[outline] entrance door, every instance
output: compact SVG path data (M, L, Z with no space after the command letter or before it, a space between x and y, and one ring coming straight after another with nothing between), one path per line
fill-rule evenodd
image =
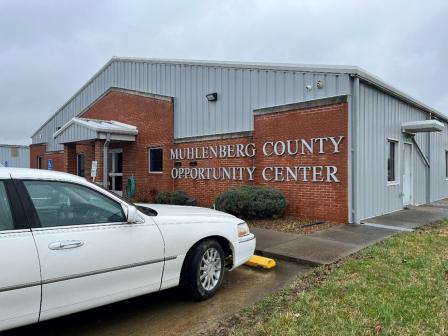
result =
M109 190L119 195L119 196L123 196L122 190L123 184L123 153L122 149L110 149L108 156L108 182L109 180L108 186Z
M413 204L413 190L412 167L412 145L408 143L404 143L403 150L403 205L405 206Z

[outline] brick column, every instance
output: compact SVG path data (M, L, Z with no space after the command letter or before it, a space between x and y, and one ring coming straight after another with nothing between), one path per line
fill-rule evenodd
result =
M76 150L76 144L74 143L70 143L68 144L64 144L63 164L63 168L65 172L73 174L77 174Z
M95 180L96 183L101 184L102 184L103 180L103 152L104 140L95 140L93 160L97 161L97 176Z

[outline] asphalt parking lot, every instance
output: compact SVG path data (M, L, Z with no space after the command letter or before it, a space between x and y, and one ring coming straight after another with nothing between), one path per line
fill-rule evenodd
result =
M223 286L216 296L205 302L194 302L185 297L180 290L176 288L117 303L72 315L13 330L4 334L9 336L24 335L82 335L101 336L130 335L134 336L147 335L193 335L202 330L213 328L214 323L238 311L242 308L255 302L262 297L279 289L289 284L297 277L309 271L310 267L283 261L278 261L277 267L269 271L243 266L232 272L227 272L224 281Z

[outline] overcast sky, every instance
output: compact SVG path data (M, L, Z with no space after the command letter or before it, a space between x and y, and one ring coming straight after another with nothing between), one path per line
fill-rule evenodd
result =
M113 56L219 60L281 62L305 64L338 64L357 65L442 112L448 114L448 88L446 79L448 75L448 1L412 0L395 1L255 0L206 0L122 1L0 0L0 143L19 144L30 144L30 136L97 71Z

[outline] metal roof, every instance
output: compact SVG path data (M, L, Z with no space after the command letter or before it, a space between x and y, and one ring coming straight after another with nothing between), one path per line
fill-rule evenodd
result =
M66 130L70 125L77 124L89 128L98 132L112 133L117 134L131 134L136 135L138 132L136 127L131 125L122 123L115 121L109 121L93 119L81 118L77 118L73 118L53 134L54 138L55 138Z
M29 148L29 146L25 145L21 145L5 144L0 144L0 147L13 148Z
M53 135L54 139L59 138L60 143L65 143L77 141L96 139L105 139L108 134L111 140L115 139L125 141L134 141L138 131L136 127L132 125L126 124L116 121L112 121L92 119L74 117L57 131Z
M162 59L149 58L113 57L96 73L63 105L32 135L33 137L86 87L92 82L106 69L114 62L124 62L185 65L211 67L235 68L250 69L260 69L284 71L294 71L320 73L346 74L354 77L358 77L362 80L392 95L397 97L410 104L425 111L433 114L444 121L448 122L448 116L447 116L413 97L388 84L378 77L357 66L343 65L320 65L300 64L278 63L252 62L213 61L209 60Z

